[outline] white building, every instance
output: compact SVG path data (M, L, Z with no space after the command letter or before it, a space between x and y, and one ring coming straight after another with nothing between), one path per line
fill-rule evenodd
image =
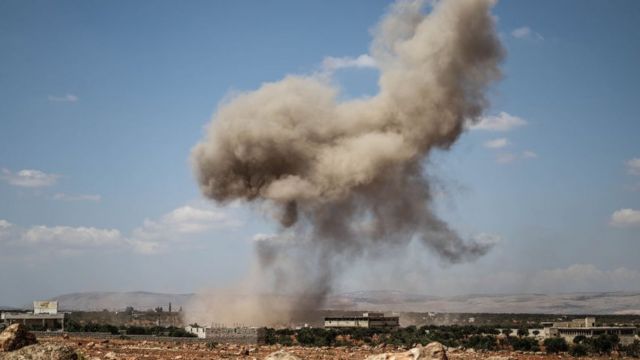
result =
M574 338L578 336L592 337L605 334L618 336L622 344L629 344L638 339L637 335L638 331L636 327L614 326L597 326L595 317L587 317L583 319L576 319L571 321L565 322L543 323L544 327L544 333L546 337L562 337L568 342L572 342Z
M356 328L358 327L363 328L395 328L399 327L399 317L395 316L387 317L382 313L368 312L360 316L327 317L324 320L324 328Z
M189 325L185 327L185 331L186 331L197 336L198 338L205 339L206 337L207 332L207 328L196 325L194 326Z
M65 313L58 313L58 301L33 301L33 312L4 312L0 314L0 320L8 324L19 323L44 329L56 329L60 328L63 332L64 330Z

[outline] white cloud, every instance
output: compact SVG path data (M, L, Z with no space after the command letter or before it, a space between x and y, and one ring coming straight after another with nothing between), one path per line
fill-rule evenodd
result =
M513 162L518 158L516 154L510 153L501 153L496 156L496 162L497 162L501 164L507 164Z
M0 177L3 180L12 185L22 187L45 187L54 185L60 176L56 174L49 174L39 170L29 169L24 169L14 173L7 169L3 168Z
M70 201L68 202L83 201L98 202L102 200L101 195L95 194L71 194L61 193L57 193L53 195L53 200Z
M536 153L530 150L526 150L520 154L509 152L501 153L496 156L496 162L502 164L506 164L521 160L525 160L534 159L538 157Z
M98 249L132 249L137 252L148 254L158 253L167 250L173 244L194 239L199 235L206 234L213 230L239 226L241 222L232 218L223 211L213 208L202 208L190 206L183 206L168 213L156 220L145 220L141 226L135 229L127 236L116 229L108 229L91 227L49 226L40 225L24 228L12 224L6 220L0 219L0 241L15 248L27 248L30 254L80 254L86 251Z
M632 159L627 161L626 164L629 173L633 175L639 175L640 177L640 158L634 158Z
M528 26L525 26L514 29L511 33L512 37L519 39L527 39L540 40L544 40L543 36L540 34L534 31L529 27Z
M13 225L9 222L3 219L0 219L0 230L6 229L12 226Z
M125 240L117 229L101 229L90 227L80 227L58 226L51 227L45 226L34 226L23 233L21 239L24 243L39 246L49 246L55 249L63 250L76 249L82 249L96 247L109 247L123 245Z
M323 70L328 72L332 72L336 70L347 68L376 68L376 64L374 59L367 54L362 54L356 58L350 57L325 57L322 63Z
M504 240L503 239L500 235L496 234L488 233L479 233L474 236L473 237L474 241L482 245L495 245L500 243Z
M252 241L257 242L261 242L268 241L272 240L278 236L274 234L270 234L258 233L256 234L254 234L252 238Z
M47 99L51 102L69 102L73 103L78 101L79 100L78 96L71 94L67 94L63 96L59 96L49 95Z
M518 127L526 125L528 123L523 119L505 112L501 112L497 115L487 116L482 118L476 123L471 125L470 128L472 130L482 130L489 131L506 132Z
M484 146L491 149L496 149L505 147L510 144L509 143L508 139L504 138L496 138L498 139L491 140L484 143Z
M141 227L136 228L132 233L130 242L138 252L150 254L160 252L165 249L170 243L178 241L187 240L193 237L215 229L241 226L241 222L231 217L221 210L212 208L201 208L190 206L183 206L172 211L157 220L152 220L146 219Z
M623 209L615 211L611 216L610 225L618 227L640 226L640 210L636 210L628 208L627 209Z

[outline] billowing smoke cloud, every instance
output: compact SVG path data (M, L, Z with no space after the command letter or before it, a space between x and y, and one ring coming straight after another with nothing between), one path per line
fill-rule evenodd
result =
M499 66L503 53L490 12L494 0L449 0L439 2L426 15L423 1L400 1L393 5L376 30L371 52L380 73L378 94L370 98L338 102L338 89L323 76L288 76L277 82L264 84L258 90L238 95L219 107L209 128L206 138L193 149L192 158L201 190L205 196L222 203L238 199L270 205L281 229L277 235L260 238L256 243L259 266L255 270L263 290L298 294L294 307L319 306L343 267L356 256L373 256L383 248L404 247L415 238L446 261L457 262L474 259L488 251L491 245L462 239L432 212L428 171L423 166L433 148L449 149L469 123L476 121L488 105L485 94L491 83L500 78Z

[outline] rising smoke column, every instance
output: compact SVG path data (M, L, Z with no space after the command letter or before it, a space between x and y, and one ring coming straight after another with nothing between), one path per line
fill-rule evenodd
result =
M490 12L494 0L449 0L439 2L425 15L424 1L399 1L392 6L375 31L371 52L380 71L379 93L371 98L338 102L338 89L323 76L288 76L277 82L263 84L258 90L241 94L220 106L210 125L205 139L193 148L192 159L201 191L207 197L221 203L239 200L270 205L281 229L278 235L261 239L256 246L262 280L275 290L302 293L301 301L314 300L310 306L318 305L329 290L338 271L353 257L374 253L383 247L404 247L415 238L446 261L457 262L474 259L488 251L489 245L463 240L434 214L428 176L424 164L433 148L448 149L458 138L468 123L476 121L489 104L485 95L490 84L500 78L499 66L503 53Z

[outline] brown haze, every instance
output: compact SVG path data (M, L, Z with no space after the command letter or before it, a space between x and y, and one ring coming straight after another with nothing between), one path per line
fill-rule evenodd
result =
M371 53L380 72L378 94L372 97L339 102L339 90L326 75L288 76L277 82L264 84L258 90L237 95L219 107L208 130L207 137L193 148L192 160L203 195L220 203L242 200L269 206L280 227L278 235L260 237L256 242L257 261L250 280L237 293L271 293L279 296L238 298L218 293L200 297L191 315L208 321L271 324L276 320L286 322L289 310L320 307L335 279L353 258L374 255L382 249L405 247L415 238L447 262L471 260L486 253L491 245L461 239L448 225L434 214L428 173L423 166L432 149L448 149L458 138L469 123L476 121L489 104L485 95L490 84L501 77L499 65L504 55L490 13L493 0L450 0L437 3L427 15L423 1L403 1L395 3L375 30Z

